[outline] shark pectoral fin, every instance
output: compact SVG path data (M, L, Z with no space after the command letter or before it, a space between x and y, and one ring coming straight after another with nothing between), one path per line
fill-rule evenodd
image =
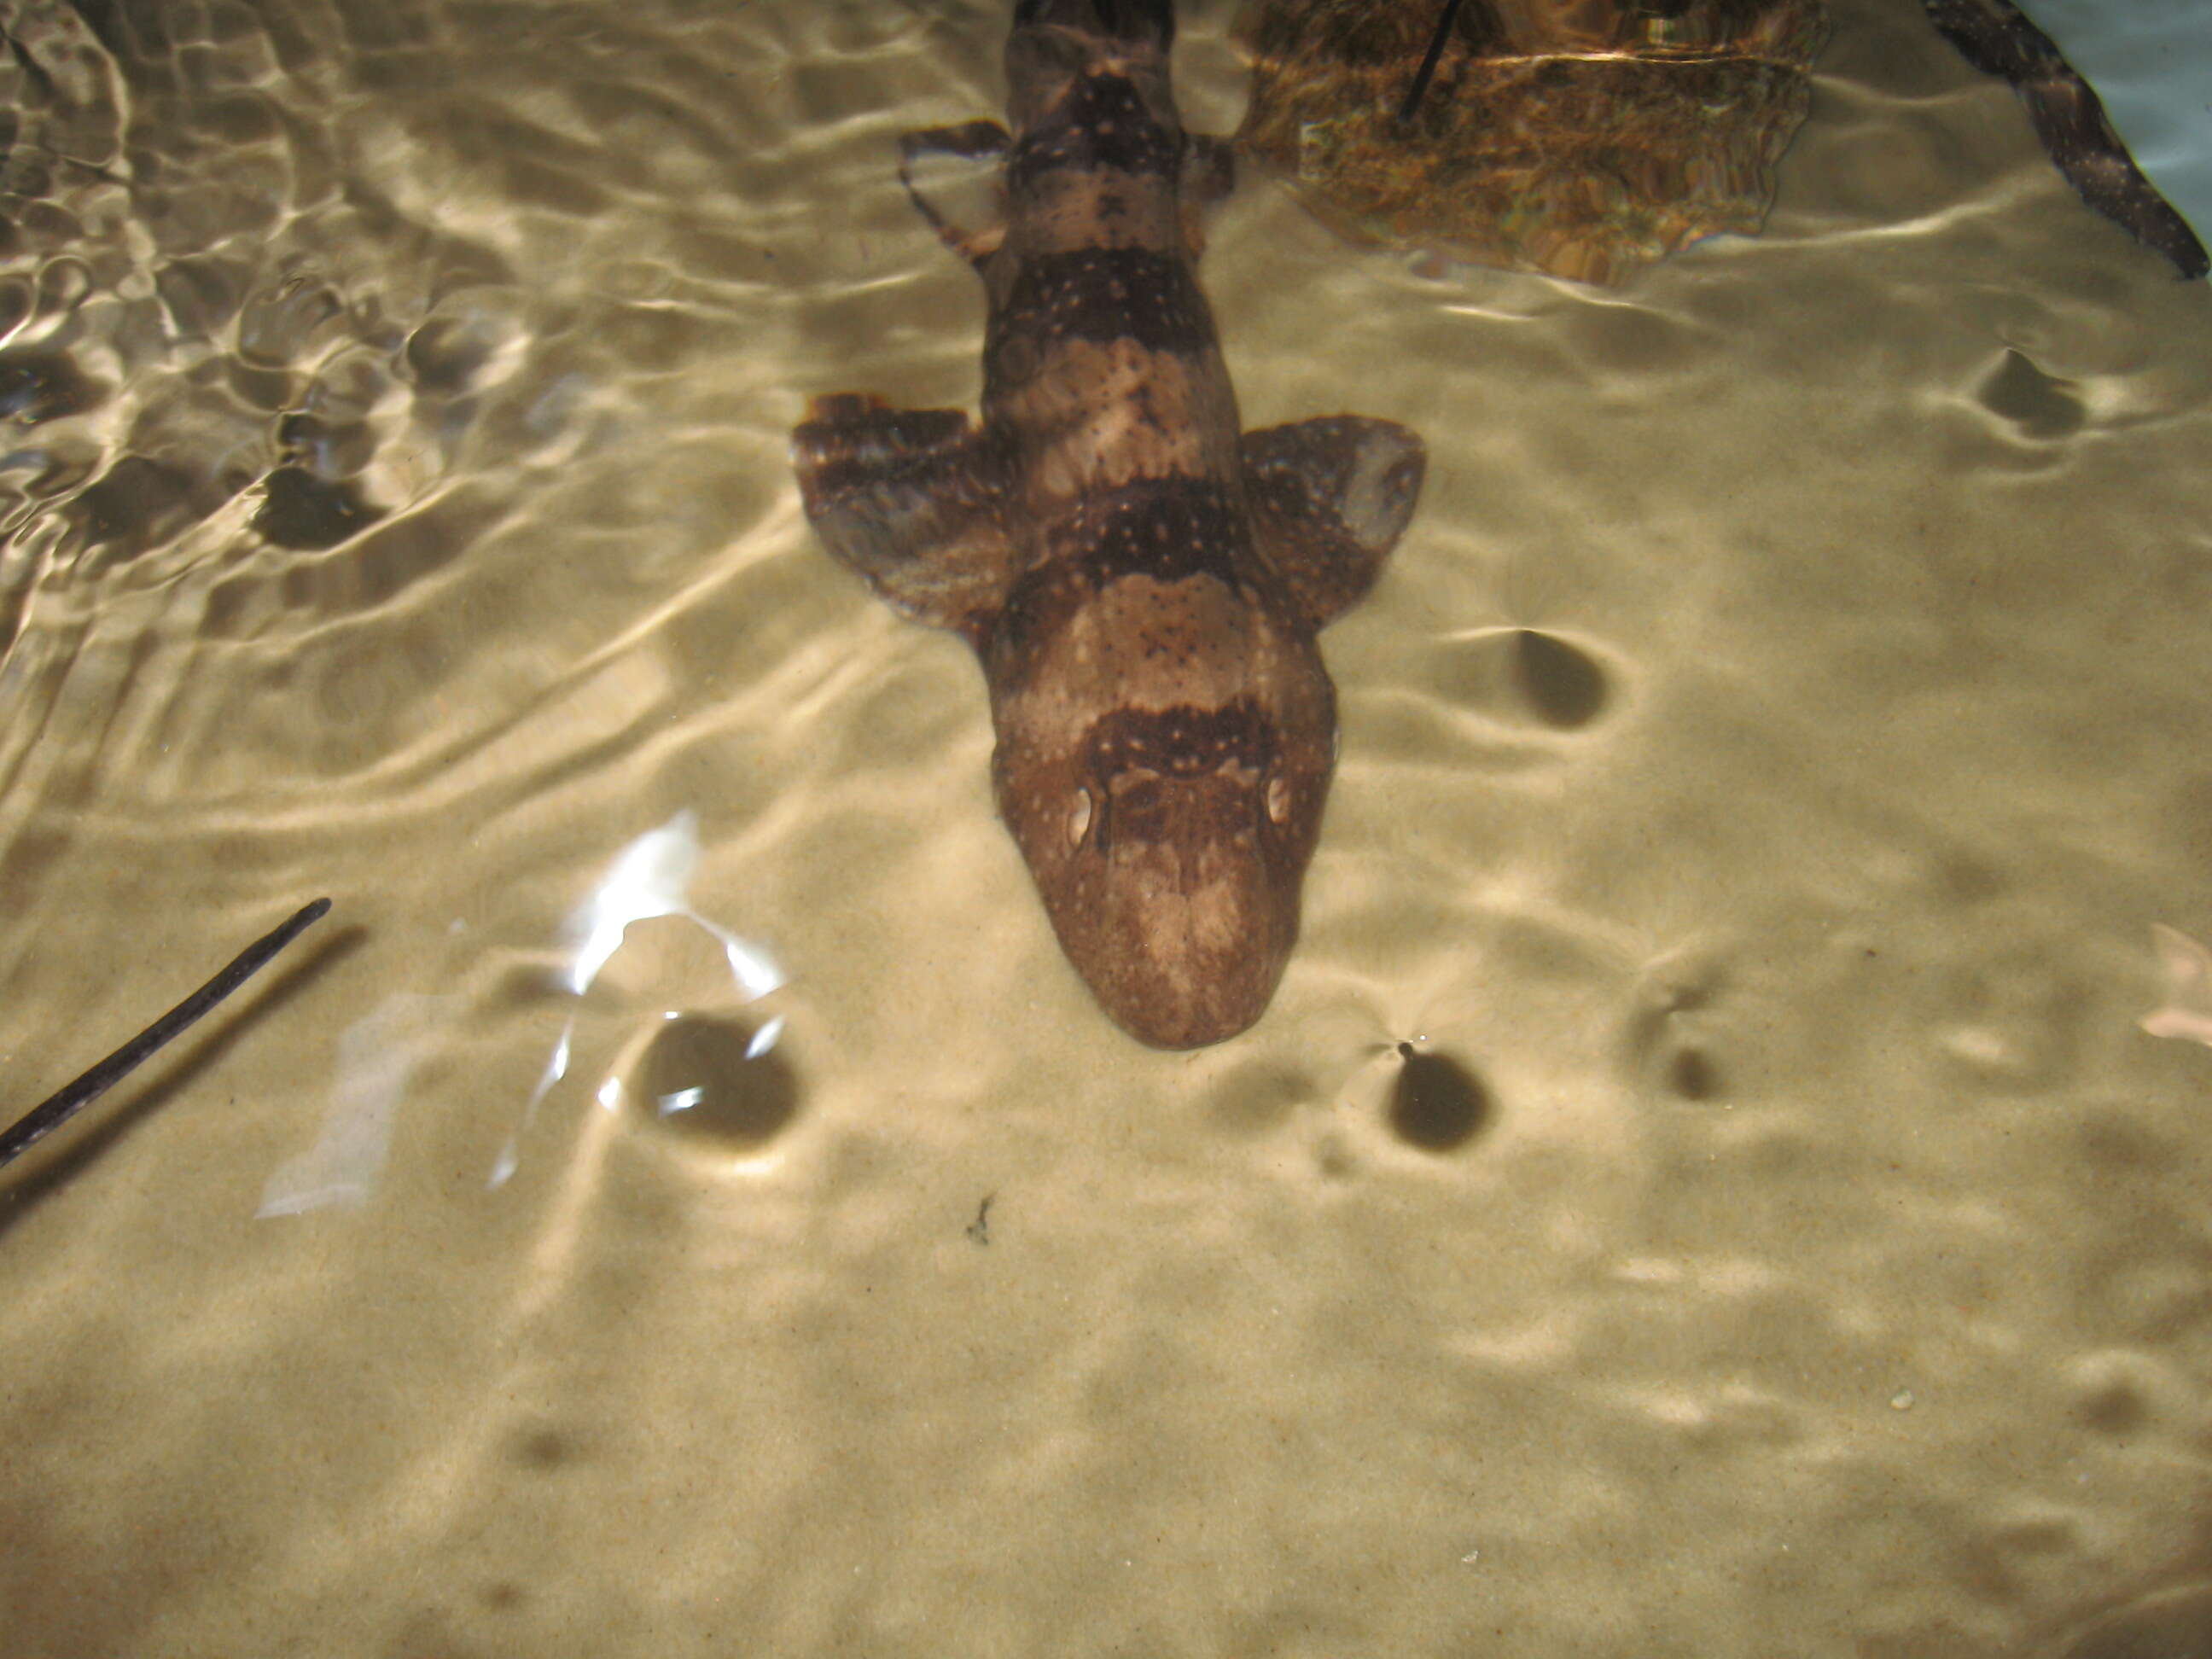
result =
M1394 422L1350 415L1314 419L1246 434L1240 444L1247 489L1261 550L1286 582L1310 623L1318 629L1364 596L1411 518L1425 471L1425 448L1416 434Z
M1002 163L1012 140L1005 128L994 121L975 121L957 125L908 132L900 137L900 178L914 204L949 247L973 264L979 264L997 250L1005 234L1005 198Z
M1014 552L995 506L1000 487L999 471L980 434L961 410L897 410L866 394L839 394L816 398L792 439L804 509L827 549L903 616L974 637L997 614L1012 579Z

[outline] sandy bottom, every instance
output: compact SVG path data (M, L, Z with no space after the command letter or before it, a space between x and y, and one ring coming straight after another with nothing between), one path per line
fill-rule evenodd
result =
M17 0L0 305L12 450L0 459L0 1112L24 1109L317 893L335 912L255 991L0 1180L0 1626L8 1656L950 1656L1957 1659L2197 1653L2212 1637L2212 1050L2138 1027L2167 994L2152 926L2212 939L2212 298L2083 210L2044 161L2008 88L1975 78L1905 0L1835 0L1838 29L1765 237L1710 243L1617 293L1348 251L1268 186L1226 210L1204 270L1250 426L1350 409L1417 427L1432 455L1423 509L1376 595L1328 634L1344 756L1284 989L1250 1035L1189 1056L1140 1050L1105 1022L1063 961L989 799L985 703L964 647L897 621L819 551L799 513L784 435L811 392L860 387L923 407L973 403L981 296L898 193L892 135L995 111L1000 3L147 0L71 11ZM1243 87L1218 1L1190 7L1178 69L1193 127L1233 126Z

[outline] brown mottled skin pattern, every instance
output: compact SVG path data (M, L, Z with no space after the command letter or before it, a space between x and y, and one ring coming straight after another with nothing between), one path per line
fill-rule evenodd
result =
M917 206L981 276L988 302L981 427L955 410L900 411L854 393L817 398L793 442L804 503L824 544L905 615L962 633L982 662L996 732L995 793L1066 954L1109 1013L1139 1040L1169 1048L1233 1036L1264 1012L1297 935L1301 881L1320 827L1336 744L1334 692L1316 646L1317 629L1364 594L1411 514L1425 465L1419 439L1389 422L1337 416L1241 436L1236 402L1195 272L1203 198L1227 188L1224 149L1182 132L1170 91L1167 0L1021 0L1006 54L1012 136L986 122L908 136L902 147ZM997 208L968 224L916 171L944 161L997 167Z

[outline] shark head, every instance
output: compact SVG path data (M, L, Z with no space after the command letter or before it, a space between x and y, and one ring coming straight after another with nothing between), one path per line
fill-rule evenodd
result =
M1130 1034L1154 1048L1188 1048L1219 1042L1249 1027L1266 1009L1297 936L1302 876L1311 854L1328 781L1334 715L1325 704L1293 732L1249 698L1220 708L1116 710L1094 721L1075 743L1054 753L1001 749L995 766L1001 811L1023 851L1065 952L1108 1013Z

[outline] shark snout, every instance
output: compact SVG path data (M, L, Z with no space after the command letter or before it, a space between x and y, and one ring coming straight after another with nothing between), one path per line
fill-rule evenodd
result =
M1103 935L1107 952L1091 963L1070 954L1108 1012L1135 1037L1152 1047L1186 1049L1220 1042L1250 1027L1266 1009L1285 965L1294 924L1275 915L1271 897L1218 880L1188 891L1132 895L1122 903L1109 906Z
M1258 805L1250 789L1206 780L1172 786L1142 814L1125 798L1109 844L1079 877L1080 903L1049 905L1067 955L1110 1015L1133 1035L1151 1046L1177 1049L1216 1042L1247 1029L1265 1012L1297 933L1297 874L1277 870L1256 820Z

